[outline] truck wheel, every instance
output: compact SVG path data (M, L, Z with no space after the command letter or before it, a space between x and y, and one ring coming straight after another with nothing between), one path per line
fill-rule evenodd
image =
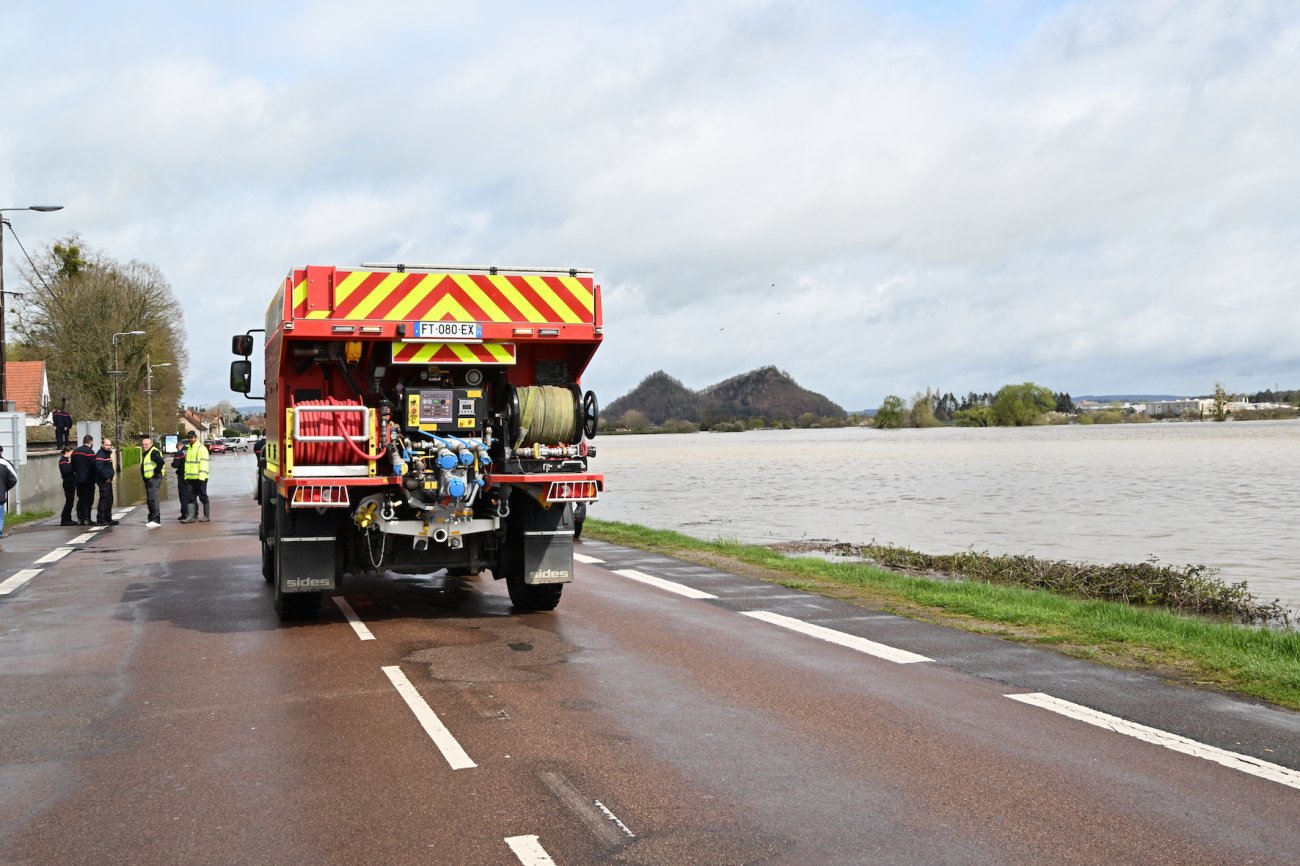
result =
M258 488L261 493L258 500L261 505L261 521L259 527L259 538L261 543L262 567L262 574L267 583L275 583L275 552L270 542L270 536L274 529L275 510L273 506L274 496L263 488L267 483L263 480L259 480Z
M523 611L547 611L555 609L561 598L563 584L545 584L529 585L524 582L523 573L508 575L506 580L509 596L514 607Z
M322 592L292 593L282 593L277 586L275 594L274 608L281 621L288 621L312 618L319 614L322 602Z

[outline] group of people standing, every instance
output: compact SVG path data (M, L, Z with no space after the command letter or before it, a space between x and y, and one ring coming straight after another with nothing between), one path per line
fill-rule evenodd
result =
M97 453L93 448L93 437L86 434L80 446L74 449L67 442L62 446L59 464L65 496L61 522L63 526L116 525L120 522L112 517L113 496L112 483L115 473L112 441L105 436ZM210 508L207 490L210 457L208 451L192 430L171 464L178 477L182 524L210 520ZM146 527L152 529L161 527L160 489L166 461L152 439L146 436L141 441L142 454L141 473L145 488L148 517ZM90 515L98 487L98 501L93 522ZM202 515L197 514L200 502L203 507ZM76 515L73 519L74 499Z

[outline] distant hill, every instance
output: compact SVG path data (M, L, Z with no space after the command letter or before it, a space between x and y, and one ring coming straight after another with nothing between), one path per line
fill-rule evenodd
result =
M685 387L681 382L660 370L647 376L634 390L605 406L602 413L606 418L617 419L630 410L639 411L646 415L651 424L659 425L670 418L697 423L702 419L703 402L699 394Z
M678 380L660 370L651 374L629 393L611 402L602 413L610 419L620 418L628 411L635 410L645 414L651 424L659 425L670 419L702 423L728 419L745 419L757 417L792 420L807 412L819 417L845 418L847 414L844 409L821 394L804 389L786 373L772 365L730 378L696 392L687 388Z
M794 381L789 375L773 366L767 366L728 379L703 389L700 394L715 403L715 409L721 414L736 417L781 417L794 418L809 412L818 417L844 418L847 414L844 409L821 394L807 390Z

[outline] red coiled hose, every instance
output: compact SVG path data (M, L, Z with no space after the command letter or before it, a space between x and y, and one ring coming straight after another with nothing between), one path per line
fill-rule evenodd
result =
M294 441L294 462L301 465L346 465L359 464L377 460L384 456L384 449L373 455L361 450L350 437L369 434L363 427L363 413L350 410L361 408L362 403L329 397L321 400L306 401L296 404L294 408L326 406L350 409L342 412L309 411L298 414L298 428L302 436L344 436L341 442Z

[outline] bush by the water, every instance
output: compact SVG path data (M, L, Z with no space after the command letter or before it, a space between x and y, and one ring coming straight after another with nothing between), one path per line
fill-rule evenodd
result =
M1265 603L1249 591L1245 582L1227 584L1217 577L1218 570L1201 565L1163 566L1154 558L1143 563L1102 565L1041 559L1026 555L1002 556L972 551L941 555L926 554L898 547L877 544L857 545L835 542L823 548L823 553L864 558L886 568L959 577L964 579L1036 588L1077 597L1163 607L1180 612L1229 618L1241 622L1288 627L1294 625L1290 612L1277 600Z

